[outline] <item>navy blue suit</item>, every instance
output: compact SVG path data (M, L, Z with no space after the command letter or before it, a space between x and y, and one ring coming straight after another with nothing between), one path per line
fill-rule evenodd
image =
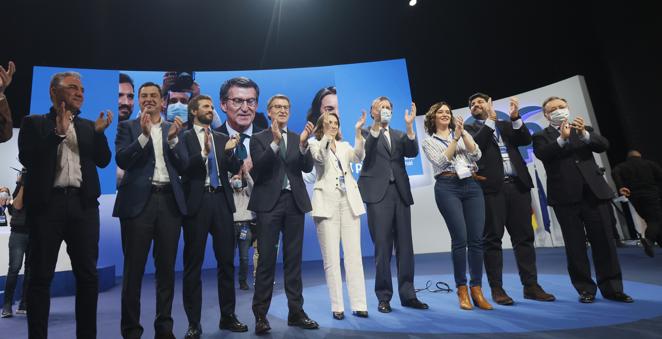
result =
M119 123L116 139L116 164L126 172L119 185L113 215L120 218L124 259L122 302L121 333L124 338L140 338L143 331L140 321L140 295L142 279L149 250L153 241L154 245L153 254L154 259L157 291L155 329L157 335L169 336L172 332L173 322L171 314L174 291L174 268L183 217L186 213L186 204L180 176L187 164L187 157L181 139L173 150L168 146L168 130L172 124L162 120L162 139L163 157L169 178L169 185L161 186L152 185L156 161L154 147L151 137L143 148L138 139L142 132L139 118Z

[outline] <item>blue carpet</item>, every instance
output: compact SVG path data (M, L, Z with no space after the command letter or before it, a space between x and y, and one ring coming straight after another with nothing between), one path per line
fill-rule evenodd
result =
M662 286L629 281L624 282L625 291L635 299L635 303L629 304L602 299L599 295L594 304L582 304L577 301L577 294L571 285L568 276L543 274L539 275L539 280L548 292L554 294L558 299L554 302L538 302L521 298L522 288L517 274L503 274L504 288L516 301L516 306L502 306L494 304L495 309L491 311L478 310L464 311L459 308L455 292L447 293L422 291L418 293L418 298L430 305L430 309L425 311L401 307L397 295L392 301L393 313L385 314L376 311L377 301L373 293L368 292L369 319L350 316L349 300L345 289L345 306L347 318L342 321L334 320L331 316L330 303L326 285L309 286L304 290L305 308L308 315L323 327L360 331L414 333L485 333L542 331L607 326L662 316ZM270 316L287 319L287 302L284 294L278 294L273 298ZM449 283L453 281L452 275L416 276L415 286L425 286L427 279L435 282L440 280ZM374 280L369 280L365 282L369 290L374 286ZM490 291L488 286L484 292L488 300ZM397 289L397 282L394 278L393 283Z

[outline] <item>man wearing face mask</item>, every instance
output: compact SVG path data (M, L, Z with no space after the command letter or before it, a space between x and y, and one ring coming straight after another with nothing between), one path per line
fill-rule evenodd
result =
M543 102L542 106L544 115L550 122L549 126L533 135L533 147L536 157L543 162L547 175L547 194L548 204L552 206L561 228L564 240L569 274L573 285L579 294L579 302L593 304L598 287L605 299L630 303L634 300L623 292L622 276L609 219L610 200L615 195L605 180L602 171L595 161L593 153L604 153L609 147L608 140L595 132L592 127L585 125L582 117L575 117L570 123L570 114L566 100L559 97L550 97ZM597 283L593 281L586 246L587 237L590 244L596 273Z
M414 203L405 166L405 157L415 157L418 153L418 145L413 126L417 108L413 102L410 109L405 112L406 133L388 127L392 117L392 105L389 98L381 96L372 101L371 114L374 123L365 136L365 157L358 182L359 189L366 206L369 230L374 244L376 265L375 292L379 302L378 311L384 313L391 312L390 300L393 294L393 290L390 266L393 248L395 247L398 266L398 291L402 306L418 309L428 309L428 305L417 300L413 285L414 271L414 259L411 226L410 206Z
M234 263L234 234L233 215L235 208L233 197L233 190L228 179L230 173L238 172L241 162L234 155L233 150L238 142L238 136L229 137L221 133L210 130L210 124L213 118L213 105L211 97L200 94L189 102L189 112L193 118L193 127L183 133L183 140L188 156L187 167L183 174L184 178L188 214L184 221L184 265L183 294L184 306L189 322L189 326L185 339L198 339L202 333L201 324L202 291L201 286L201 272L208 235L212 235L214 252L218 266L217 275L218 293L221 317L219 324L219 329L242 333L248 330L247 326L239 321L235 314Z
M188 92L168 91L164 97L166 120L172 122L178 116L184 123L188 123L188 104L192 94Z
M519 272L521 282L524 287L523 298L541 301L553 301L556 297L545 292L538 284L533 230L530 213L532 180L518 147L531 144L531 134L519 115L517 98L510 98L510 121L499 121L490 97L482 93L476 93L469 98L469 106L476 123L466 126L466 130L471 133L482 153L482 157L478 161L478 175L484 176L486 180L480 181L485 200L484 261L493 300L499 305L511 305L515 303L502 287L502 272L503 266L502 239L505 227L509 232Z

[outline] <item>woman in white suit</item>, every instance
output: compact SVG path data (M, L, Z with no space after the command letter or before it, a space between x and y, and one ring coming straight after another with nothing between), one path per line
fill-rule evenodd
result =
M339 118L335 112L324 113L318 120L315 132L315 139L309 142L311 154L315 162L316 178L313 191L312 204L313 209L312 214L317 227L317 232L323 259L326 280L329 291L333 318L339 320L344 319L344 310L342 281L340 263L340 243L342 242L344 257L344 264L352 314L359 317L368 317L360 237L360 215L365 213L364 205L355 180L351 171L350 163L360 163L364 158L364 141L361 131L366 119L365 111L356 124L356 140L354 149L347 141L342 141L339 131Z

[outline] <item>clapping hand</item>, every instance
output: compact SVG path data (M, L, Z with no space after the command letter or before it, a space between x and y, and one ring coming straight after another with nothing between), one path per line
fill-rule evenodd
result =
M362 112L361 116L358 120L355 125L356 134L357 136L361 135L361 131L364 125L365 125L366 119L367 114L365 110L362 110Z
M230 137L230 139L226 142L225 147L225 151L229 151L235 149L237 146L240 140L239 134L234 134L234 135Z
M66 109L66 104L65 106L64 100L57 111L56 120L56 133L59 135L66 135L67 131L69 128L70 124L73 119L73 114L70 110Z
M570 136L571 131L571 127L570 122L569 124L567 120L565 120L561 123L560 130L561 138L564 139L568 139Z
M314 132L315 128L313 124L311 122L307 122L300 136L300 143L301 147L305 147L307 145L308 139Z
M95 122L95 130L97 133L101 133L111 124L113 119L113 115L112 111L108 110L105 112L101 112ZM105 113L105 117L104 118L104 113Z
M173 139L178 136L179 133L183 127L183 122L180 117L175 117L175 118L168 131L168 139L169 141Z
M488 119L495 121L497 120L497 115L493 105L492 98L490 97L487 102L487 107L486 109L488 113Z
M413 103L412 101L410 110L406 110L405 113L405 122L408 128L412 127L416 116L416 106L414 102Z
M3 94L5 89L9 86L12 81L13 76L15 72L15 65L11 60L8 65L8 69L6 71L4 67L0 66L0 94Z
M511 120L515 120L519 118L520 117L519 112L519 101L517 97L511 97L509 106L510 110L509 113Z

